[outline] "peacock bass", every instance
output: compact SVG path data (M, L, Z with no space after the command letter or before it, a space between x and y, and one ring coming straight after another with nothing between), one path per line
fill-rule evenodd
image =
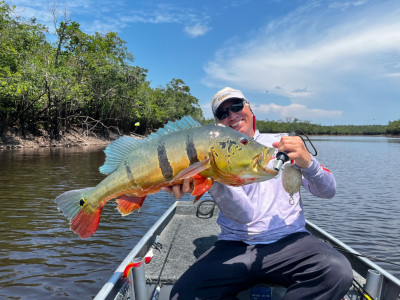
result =
M158 192L162 187L180 183L185 179L194 177L194 189L192 193L197 201L211 186L215 180L227 185L238 186L270 179L277 175L276 171L267 167L276 149L263 146L248 136L222 125L202 125L191 117L187 116L178 121L168 123L163 127L143 140L124 136L110 143L105 149L106 159L104 165L100 167L100 172L108 176L95 187L69 191L62 194L55 199L59 208L70 221L70 228L82 238L86 238L95 233L99 223L101 211L108 200L116 199L118 211L124 216L140 208L147 195Z

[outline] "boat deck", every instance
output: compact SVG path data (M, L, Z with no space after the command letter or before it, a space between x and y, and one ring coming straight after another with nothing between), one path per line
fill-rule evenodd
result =
M159 236L158 242L163 246L161 251L154 250L155 254L151 262L146 267L146 275L147 283L157 283L158 281L164 284L173 285L178 278L195 262L197 258L213 245L217 238L219 231L219 227L216 223L218 212L217 208L210 202L203 202L198 212L197 205L194 205L190 202L182 202L177 207L174 216Z
M194 205L190 202L180 202L177 206L174 216L158 237L158 242L162 247L161 251L154 250L155 254L151 262L145 267L146 279L149 294L153 293L157 285L162 285L162 290L160 294L160 299L168 299L169 292L174 284L189 267L206 251L214 244L220 231L220 229L216 222L219 210L213 202L205 201L199 205ZM286 289L279 286L272 286L273 293L278 294L271 299L279 299L284 294ZM361 284L365 284L365 278L353 270L354 276ZM249 299L250 290L240 293L238 297L244 299Z
M153 295L155 290L158 285L162 286L159 296L160 300L169 299L169 294L174 284L189 267L206 251L214 244L220 231L220 229L216 222L219 210L212 201L204 201L198 205L194 205L190 202L180 202L177 206L174 216L158 237L158 243L162 245L161 251L154 250L155 255L149 264L145 266L147 293L149 295ZM286 289L282 287L268 285L271 290L272 295L272 299L280 299L284 293ZM250 299L251 290L242 291L238 296L239 299Z
M94 300L103 299L154 299L164 300L169 299L170 290L177 280L200 256L212 246L217 239L220 229L216 222L219 210L212 201L205 200L199 204L193 205L191 201L180 201L175 203L152 227L124 260L98 294ZM400 293L400 281L369 260L358 256L354 250L310 222L307 222L307 229L313 234L327 241L339 249L349 260L352 265L355 279L363 286L369 269L373 269L384 275L382 279L382 294L380 299L396 299ZM140 276L133 280L124 280L122 276L123 271L130 261L143 259L150 247L153 248L154 255L150 263L144 265L143 284L138 284ZM241 292L238 296L239 299L262 299L265 295L264 291L258 294L258 285L256 288ZM269 289L270 300L281 299L286 289L281 286L260 285ZM358 292L352 288L344 299L361 299ZM136 285L145 287L141 298L135 296L137 289L132 286Z

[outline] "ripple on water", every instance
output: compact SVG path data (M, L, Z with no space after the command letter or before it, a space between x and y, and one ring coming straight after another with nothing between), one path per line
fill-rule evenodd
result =
M123 218L115 209L115 205L110 203L104 208L97 234L83 241L68 229L68 222L57 209L53 199L64 191L96 185L104 176L98 173L98 167L104 163L103 149L59 149L52 151L32 151L0 151L0 224L0 298L41 299L80 299L84 294L89 298L94 296L131 249L174 201L171 196L163 192L148 197L139 213L135 213ZM334 172L337 183L337 195L332 199L319 199L312 196L307 191L302 191L303 201L306 217L316 224L362 253L367 255L400 263L400 221L398 217L400 186L397 181L400 176L400 160L391 162L382 168L381 157L391 157L400 152L400 141L394 142L387 139L333 138L321 137L314 142L319 152L318 159ZM400 277L400 267L385 263L378 264Z

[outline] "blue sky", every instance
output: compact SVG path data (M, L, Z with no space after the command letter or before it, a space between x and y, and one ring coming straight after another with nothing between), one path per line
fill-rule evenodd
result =
M148 78L153 87L164 86L174 78L181 78L191 89L192 95L198 98L205 117L211 118L210 102L214 93L226 86L240 89L250 101L258 120L284 120L294 118L324 125L347 124L383 124L400 119L400 0L350 0L346 1L298 0L207 0L197 1L169 0L163 1L141 0L57 0L58 19L62 21L64 10L72 20L81 24L81 29L88 33L114 31L126 42L129 50L135 57L134 64L148 69ZM50 31L54 31L52 11L55 2L48 0L12 0L20 15L27 17L35 16L39 22L48 26Z

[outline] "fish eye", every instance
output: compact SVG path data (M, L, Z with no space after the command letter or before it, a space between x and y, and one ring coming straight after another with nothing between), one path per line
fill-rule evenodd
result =
M243 138L240 140L241 144L246 145L249 143L249 140L245 138Z

